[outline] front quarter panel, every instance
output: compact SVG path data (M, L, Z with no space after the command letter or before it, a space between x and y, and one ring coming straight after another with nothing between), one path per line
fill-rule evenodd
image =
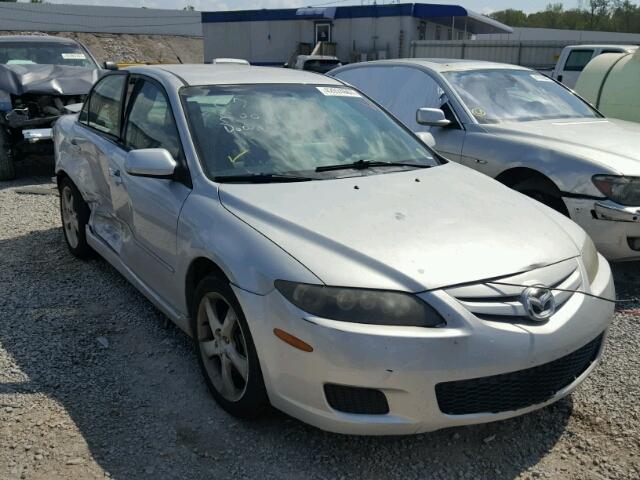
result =
M462 163L494 178L506 171L515 168L522 167L535 170L551 179L562 192L601 197L601 194L590 181L592 176L599 173L609 173L610 170L590 160L555 149L551 141L544 145L539 145L526 139L503 134L499 135L488 132L484 132L480 127L467 133L464 147Z
M244 290L260 295L266 294L274 289L274 280L279 279L309 283L322 284L321 280L294 258L266 237L228 211L219 201L216 187L209 185L206 194L194 192L186 201L178 224L178 255L180 259L177 278L185 279L191 263L198 258L207 258L216 264L225 274L232 284ZM189 310L185 299L180 306L185 313ZM184 293L176 292L177 296L186 299Z

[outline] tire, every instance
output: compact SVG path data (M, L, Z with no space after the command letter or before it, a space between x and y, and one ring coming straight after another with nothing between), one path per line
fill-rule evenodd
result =
M240 305L228 282L214 276L207 276L199 284L195 292L193 302L192 330L199 364L207 385L217 403L226 411L234 416L247 419L256 418L268 407L269 403L258 357L247 322Z
M568 217L570 217L568 210L558 192L557 194L551 193L552 188L540 183L525 180L524 182L515 185L511 188L547 206ZM555 184L552 189L556 189Z
M10 138L7 132L0 126L0 181L14 179L16 176L15 166L12 153Z
M92 257L96 254L87 242L86 235L86 227L88 223L90 215L90 210L74 183L68 178L64 177L59 184L61 218L65 240L69 249L73 255L79 258L87 258Z

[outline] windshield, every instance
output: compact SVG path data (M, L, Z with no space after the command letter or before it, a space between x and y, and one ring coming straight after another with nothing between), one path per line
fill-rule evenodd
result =
M41 42L5 43L0 43L0 64L13 65L26 65L43 64L82 67L96 69L97 66L82 47L76 44L49 43Z
M444 75L460 96L478 122L484 124L492 124L504 122L520 122L549 119L576 118L599 118L598 113L578 97L546 76L529 70L490 69L486 70L444 72Z
M238 86L208 86L183 88L181 93L192 131L205 171L211 178L230 175L299 173L306 175L315 171L317 167L352 163L360 161L375 162L402 162L420 165L438 165L431 151L374 104L351 88L305 85L242 85ZM321 177L381 173L377 168L364 172L334 171L323 173Z

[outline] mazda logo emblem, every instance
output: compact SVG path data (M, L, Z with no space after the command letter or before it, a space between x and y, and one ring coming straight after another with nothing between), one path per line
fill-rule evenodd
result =
M547 287L543 285L534 285L524 290L521 297L521 300L527 315L532 321L541 322L545 321L551 317L556 311L556 303L551 290Z

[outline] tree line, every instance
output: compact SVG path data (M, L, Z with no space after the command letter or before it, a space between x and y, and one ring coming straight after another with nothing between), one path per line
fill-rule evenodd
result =
M640 33L640 7L629 0L580 0L576 8L565 9L563 3L554 3L547 5L545 10L529 14L521 10L509 9L493 12L488 16L512 27L526 27L606 31L615 32Z

